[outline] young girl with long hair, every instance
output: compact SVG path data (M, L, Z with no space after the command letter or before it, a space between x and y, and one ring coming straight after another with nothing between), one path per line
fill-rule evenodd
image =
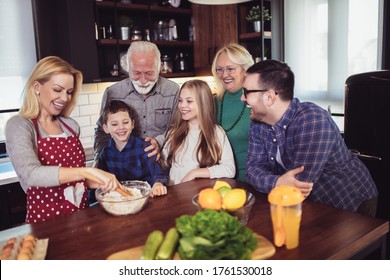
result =
M210 88L206 82L199 80L191 80L184 83L181 88L179 94L178 110L174 114L172 122L166 136L166 143L163 149L163 157L168 168L170 168L169 175L169 185L177 184L199 178L233 178L235 174L235 165L233 153L225 132L216 122L215 113L215 106L212 94Z

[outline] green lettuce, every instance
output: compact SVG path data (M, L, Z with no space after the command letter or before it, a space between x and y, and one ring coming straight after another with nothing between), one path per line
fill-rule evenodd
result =
M181 259L192 260L203 260L234 259L236 260L251 259L251 254L257 247L257 240L252 230L242 225L235 217L224 211L218 211L207 209L199 212L192 216L188 215L183 215L176 219L176 227L180 234L179 246L178 251Z

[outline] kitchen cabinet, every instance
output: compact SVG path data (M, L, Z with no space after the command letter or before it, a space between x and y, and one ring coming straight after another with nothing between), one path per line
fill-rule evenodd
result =
M169 7L158 5L157 1L136 1L134 0L129 3L123 3L126 1L95 1L95 36L98 55L98 60L99 78L94 81L106 81L119 80L128 76L125 70L125 65L120 61L125 62L124 55L132 41L140 39L146 40L150 40L157 45L163 58L172 64L169 68L173 72L162 73L162 76L169 77L176 77L193 76L194 45L192 40L191 31L191 19L192 15L191 4L187 1L181 1L180 7ZM180 53L185 62L185 68L175 68L175 58L179 59ZM129 26L129 31L128 38L122 36L121 26ZM175 21L176 26L168 26Z
M18 182L14 182L16 183L12 183L0 186L0 214L0 230L2 230L24 223L26 215L26 195Z
M237 33L237 4L229 5L203 5L193 4L192 7L195 30L194 31L194 66L196 75L211 75L211 66L215 55L219 48L220 48L226 44L233 42L238 43Z
M83 73L85 82L90 82L99 76L97 58L97 51L94 30L94 0L32 0L37 52L38 60L47 56L54 55L58 56L66 60Z

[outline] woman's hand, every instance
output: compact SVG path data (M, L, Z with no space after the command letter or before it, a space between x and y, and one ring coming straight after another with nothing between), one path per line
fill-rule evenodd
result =
M118 188L120 188L125 189L122 185L117 179L115 175L99 169L93 167L83 168L82 174L88 181L88 183L89 187L94 189L101 188L102 188L103 192L110 192Z
M154 138L150 137L146 137L145 140L146 142L150 142L150 145L147 147L146 147L144 151L146 152L150 152L148 154L148 157L157 156L156 160L157 162L160 158L160 148L159 144Z
M151 197L158 196L166 195L167 194L167 190L166 186L165 186L161 183L160 182L156 182L153 186L152 191L150 195Z

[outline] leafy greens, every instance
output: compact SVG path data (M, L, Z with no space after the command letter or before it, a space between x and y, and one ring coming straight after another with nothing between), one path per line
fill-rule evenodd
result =
M251 259L251 253L257 246L257 240L252 230L242 225L237 219L226 212L207 209L196 213L194 216L187 215L183 215L176 219L176 227L181 236L178 249L181 259L194 260L202 260L234 259L238 260L247 259Z

